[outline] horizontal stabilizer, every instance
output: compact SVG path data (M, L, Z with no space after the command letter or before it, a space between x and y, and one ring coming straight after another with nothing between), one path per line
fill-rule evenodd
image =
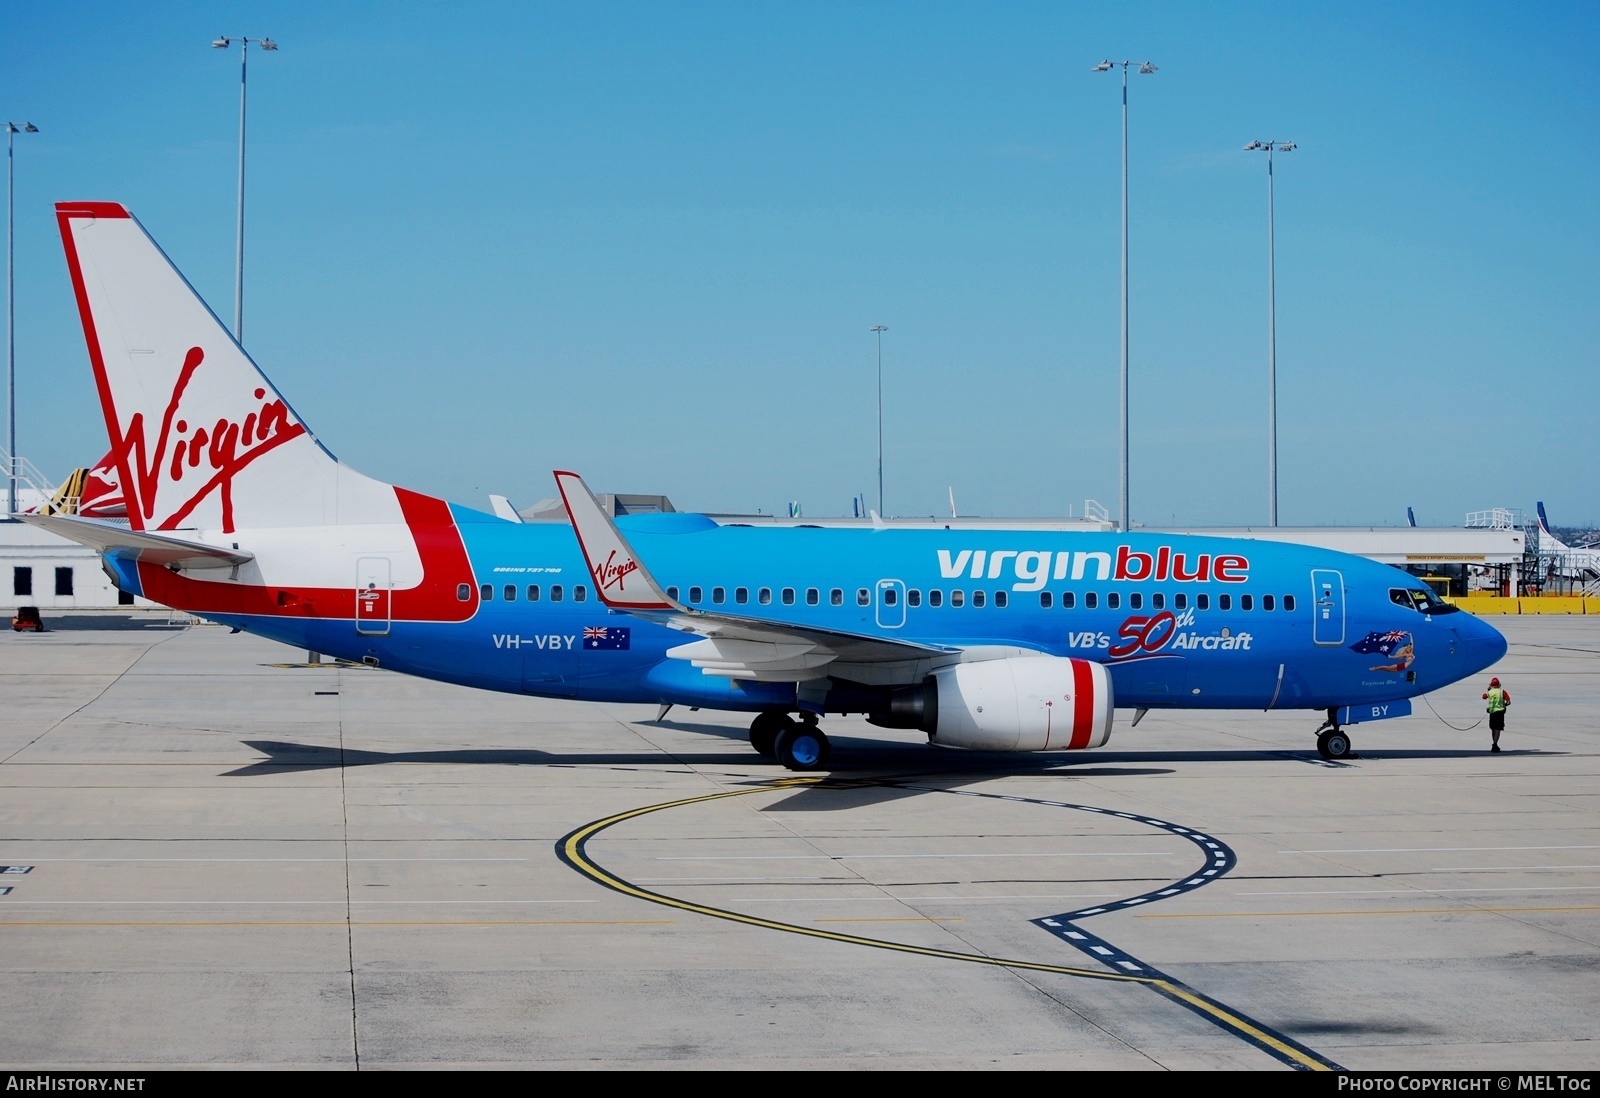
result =
M190 569L235 567L254 560L254 554L236 549L224 548L168 536L135 531L121 525L68 516L27 515L16 516L21 520L62 537L105 553L115 553L123 557L170 568Z
M507 521L520 524L525 522L506 496L494 494L490 494L489 498L495 515Z

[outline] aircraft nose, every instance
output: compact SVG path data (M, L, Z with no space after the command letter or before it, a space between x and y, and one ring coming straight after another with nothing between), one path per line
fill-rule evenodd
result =
M1466 673L1470 675L1489 667L1498 662L1507 652L1508 644L1505 638L1498 630L1481 619L1466 614L1461 633L1465 642L1465 657L1470 666Z

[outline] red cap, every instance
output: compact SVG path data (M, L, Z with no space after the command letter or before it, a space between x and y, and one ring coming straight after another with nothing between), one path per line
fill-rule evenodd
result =
M1497 686L1501 685L1500 681L1497 676L1491 678L1490 686Z

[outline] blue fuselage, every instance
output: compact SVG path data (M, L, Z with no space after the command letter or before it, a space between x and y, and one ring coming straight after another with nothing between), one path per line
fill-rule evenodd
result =
M1484 669L1504 655L1505 641L1494 628L1433 598L1419 581L1393 567L1326 550L1271 542L1153 533L719 526L699 516L663 515L618 520L636 551L669 595L686 606L768 622L906 641L946 655L979 649L1083 658L1109 667L1118 707L1317 708L1385 702L1426 693ZM482 688L581 699L678 704L753 711L793 704L794 683L737 681L708 674L667 652L696 638L687 633L607 608L597 596L572 530L565 524L516 524L452 505L472 573L457 588L476 605L469 619L453 622L358 619L353 587L350 617L209 616L289 644L394 670ZM873 688L835 677L828 709L859 711Z

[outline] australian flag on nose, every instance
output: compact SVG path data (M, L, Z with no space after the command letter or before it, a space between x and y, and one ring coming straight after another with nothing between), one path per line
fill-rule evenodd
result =
M589 650L628 650L630 646L630 627L585 627L583 631L583 648Z
M1387 656L1394 655L1397 649L1410 641L1410 634L1404 631L1370 632L1361 640L1349 646L1355 652L1366 654L1378 653Z

